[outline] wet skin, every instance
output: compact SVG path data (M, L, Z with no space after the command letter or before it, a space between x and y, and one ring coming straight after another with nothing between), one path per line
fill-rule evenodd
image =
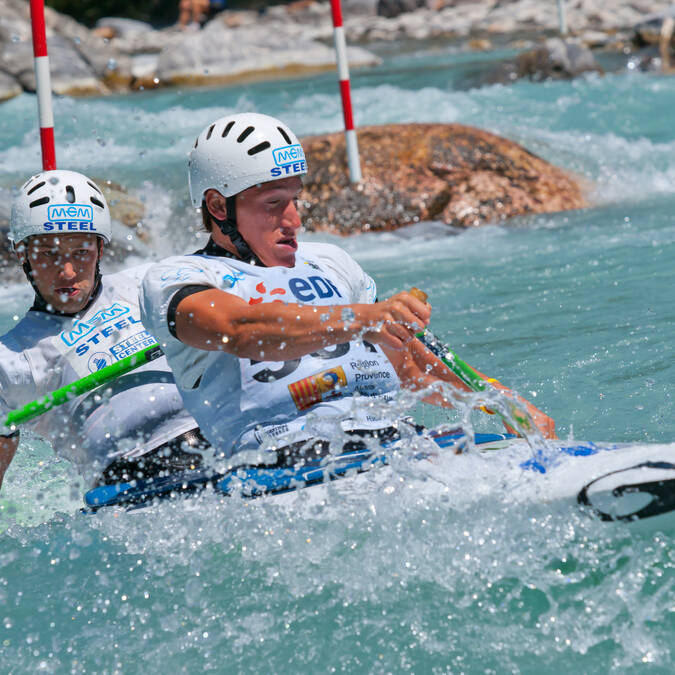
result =
M236 214L238 230L254 252L267 267L280 266L293 267L298 246L297 233L301 226L301 221L297 209L296 202L302 189L302 180L298 177L290 177L254 186L240 193L236 198ZM209 211L219 219L225 219L227 215L225 198L215 190L208 190L205 197ZM215 227L211 233L215 242L231 251L236 252L228 239Z
M75 234L36 236L30 237L15 248L20 264L24 264L27 256L32 270L33 280L43 298L54 310L68 314L74 314L81 310L88 302L94 289L96 266L101 250L100 240L95 234Z

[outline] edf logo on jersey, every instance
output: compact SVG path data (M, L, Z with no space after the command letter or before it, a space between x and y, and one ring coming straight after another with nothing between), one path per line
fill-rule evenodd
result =
M324 299L336 296L341 298L342 296L334 283L325 277L315 276L310 276L306 278L300 278L294 277L289 280L289 288L295 297L302 302L309 302L317 298Z

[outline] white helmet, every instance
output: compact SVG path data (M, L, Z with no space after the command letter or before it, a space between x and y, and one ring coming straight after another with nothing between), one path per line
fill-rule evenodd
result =
M39 173L29 179L20 189L12 204L10 219L9 238L15 245L32 235L90 233L101 237L106 243L110 242L112 233L109 209L106 200L101 191L89 178L77 172L65 170L53 170Z
M271 116L255 113L240 113L222 117L205 128L198 137L190 154L188 163L190 195L194 206L200 207L206 190L215 189L227 198L255 185L292 176L299 176L307 173L307 165L303 149L297 137L283 122Z

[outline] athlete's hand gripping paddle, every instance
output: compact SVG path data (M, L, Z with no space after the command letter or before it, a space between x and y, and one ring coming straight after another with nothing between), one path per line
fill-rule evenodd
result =
M486 390L490 384L499 384L497 380L491 378L486 380L481 377L474 369L461 359L448 347L428 330L416 334L417 338L440 360L471 390L475 392L481 392ZM509 400L509 411L512 417L524 430L530 431L534 428L527 413L520 409L514 402ZM426 303L428 296L425 292L413 286L409 292L414 297ZM483 406L482 410L491 414L498 414L510 430L514 431L505 416L498 412L489 410Z

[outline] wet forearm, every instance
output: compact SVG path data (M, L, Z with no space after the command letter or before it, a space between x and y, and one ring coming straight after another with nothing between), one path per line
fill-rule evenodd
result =
M286 360L299 357L322 348L351 340L363 333L369 323L368 305L322 306L303 306L295 304L267 303L251 306L236 298L226 297L220 291L209 291L183 299L176 313L177 334L180 340L194 347L211 351L222 350L242 358L273 360Z

